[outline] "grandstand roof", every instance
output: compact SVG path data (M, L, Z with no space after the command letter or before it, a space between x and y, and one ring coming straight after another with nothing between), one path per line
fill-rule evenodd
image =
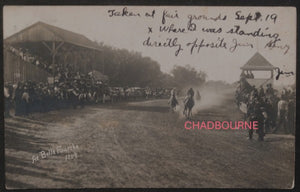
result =
M241 69L246 70L273 70L275 67L268 61L259 53L257 53L259 52L255 53L253 57L249 59L247 63L242 67L241 68Z
M9 44L28 42L54 41L62 41L79 46L99 50L96 43L92 41L86 37L80 34L69 31L58 27L41 22L38 22L20 31L5 39L5 43L11 43Z

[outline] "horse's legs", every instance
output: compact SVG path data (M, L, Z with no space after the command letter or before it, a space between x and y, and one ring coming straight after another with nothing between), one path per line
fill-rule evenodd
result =
M190 108L188 108L188 112L187 119L189 119L190 120L192 116L192 109Z
M190 111L188 107L186 110L185 116L188 121L189 119Z
M188 121L189 117L189 109L187 109L186 118Z

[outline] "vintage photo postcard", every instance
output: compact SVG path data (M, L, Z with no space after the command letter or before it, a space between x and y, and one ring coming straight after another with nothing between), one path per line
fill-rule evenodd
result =
M3 9L3 55L4 97L5 185L7 189L102 188L228 188L293 189L295 182L295 132L296 94L296 7L146 6L19 6L5 5Z

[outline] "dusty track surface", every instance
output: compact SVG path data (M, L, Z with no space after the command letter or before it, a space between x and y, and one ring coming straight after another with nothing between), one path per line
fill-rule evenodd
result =
M247 140L247 130L185 130L184 125L185 119L181 116L181 107L177 108L180 113L169 113L166 99L145 101L108 105L88 106L83 109L72 109L55 111L44 114L35 114L25 118L11 118L5 119L5 164L6 184L7 188L87 188L124 187L178 187L201 188L219 187L234 188L291 188L294 176L294 149L295 137L290 135L267 135L264 142L257 141L257 136L252 140ZM241 120L242 116L237 109L232 100L232 95L226 94L221 96L222 102L211 105L201 105L194 113L193 120L207 120L230 121ZM79 146L76 150L77 158L66 160L66 154L53 154L32 164L32 157L51 148L55 149L59 146L65 147L73 144Z

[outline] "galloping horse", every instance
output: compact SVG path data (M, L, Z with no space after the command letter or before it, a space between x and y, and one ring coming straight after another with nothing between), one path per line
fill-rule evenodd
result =
M191 88L190 88L187 93L187 95L185 99L184 100L184 109L183 114L187 117L185 118L190 119L192 115L192 109L195 103L194 100L194 90Z
M178 105L178 102L175 96L176 95L171 95L171 97L168 103L170 104L170 108L172 112L174 112L176 108L176 105Z
M184 109L183 113L186 117L187 119L191 119L192 113L192 109L195 103L194 104L194 100L192 96L190 95L186 97L184 101Z
M170 103L170 109L173 113L175 111L176 107L177 104L178 106L178 102L176 98L176 90L174 87L171 91L171 96L168 102L169 105Z

